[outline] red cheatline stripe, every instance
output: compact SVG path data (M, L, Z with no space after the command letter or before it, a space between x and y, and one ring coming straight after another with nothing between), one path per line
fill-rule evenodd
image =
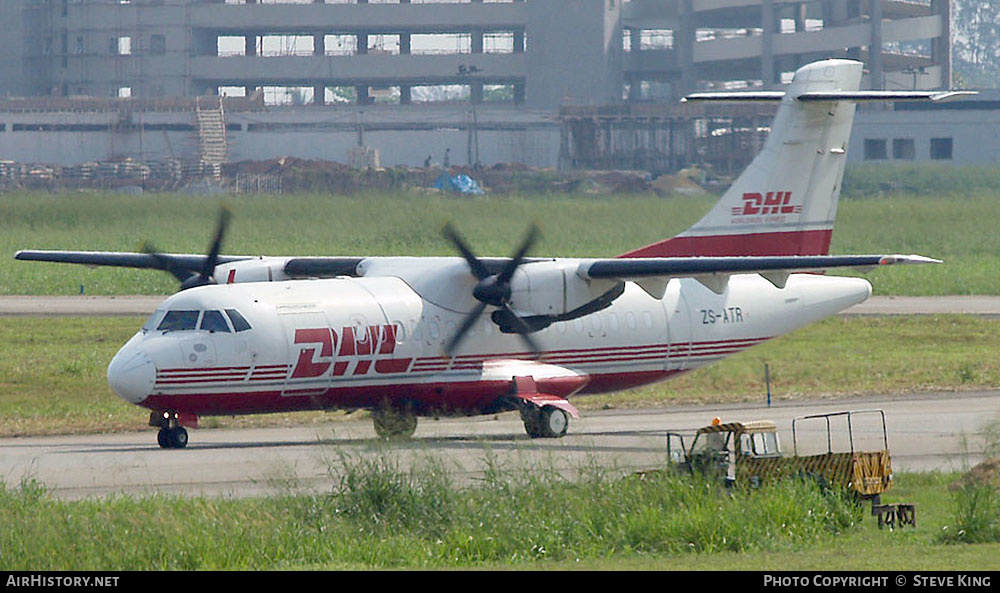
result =
M216 368L190 369L161 369L157 370L157 374L166 377L180 377L191 376L189 377L216 375L223 375L237 373L246 374L252 367L218 367ZM257 374L286 372L289 365L271 365L267 367L255 367L253 371L254 376Z
M722 350L743 349L762 343L759 341L748 341L746 342L727 344L706 345L692 344L690 350L693 352L701 352L705 351Z
M542 362L557 365L584 365L606 363L635 363L667 359L696 358L702 359L719 357L739 352L769 339L768 337L696 342L670 345L659 344L586 349L566 349L547 352ZM243 381L251 367L221 367L209 369L164 369L158 371L156 384L161 386L172 385ZM511 356L525 356L527 353L468 354L456 357L453 364L448 357L429 357L418 359L411 368L411 372L440 372L448 370L457 371L481 370L486 361ZM285 379L289 365L262 365L253 368L249 381L271 381Z
M213 370L193 371L181 373L182 372L165 372L161 370L156 371L158 375L170 377L193 376L204 376L232 374L245 374L249 373L249 369L244 369L240 370Z
M600 362L630 362L646 360L654 360L668 355L673 358L686 357L690 355L704 356L709 355L734 353L769 339L765 337L730 340L695 342L689 347L685 344L675 344L671 347L656 345L604 348L600 349L578 349L547 352L543 362L554 364L582 364ZM508 354L493 354L489 355L464 355L457 358L451 370L466 370L477 367L480 363L493 358L501 358ZM442 371L448 369L447 358L441 357L421 359L412 367L414 372ZM623 356L624 351L629 351L630 356Z
M234 374L241 373L245 374L249 372L249 368L243 369L226 370L212 369L190 370L185 372L173 371L166 371L161 369L157 371L158 374L166 376L201 376L217 374Z
M167 372L171 373L176 372L196 372L200 371L203 372L226 371L245 371L251 368L248 366L240 366L238 367L216 367L194 368L184 368L164 369L160 369L161 372Z
M211 402L213 398L234 398L273 397L277 404L273 411L279 411L286 408L280 405L284 398L297 390L287 390L283 392L270 389L249 392L239 391L208 393L190 393L178 392L167 394L153 394L147 403L151 404L161 397L179 397L190 398L189 402ZM635 385L635 376L666 378L677 371L659 371L653 372L642 370L593 374L592 378L607 382L617 380L623 385ZM457 385L465 385L470 387L480 384L498 383L494 381L479 381L459 380L457 381L445 381L430 383L410 382L399 385L400 389L415 388L426 390L431 390L438 386L444 386L453 387ZM332 387L323 391L319 389L301 391L308 392L319 392L325 395L337 396L339 392L349 392L356 388L347 384L346 386Z
M611 357L628 352L634 354L647 353L640 351L659 352L665 352L682 348L686 349L686 344L651 344L653 345L630 346L589 349L571 349L547 351L544 357L544 362L553 362L557 360L572 361L578 359L592 357ZM771 338L756 338L697 342L691 343L691 349L710 349L724 346L742 348L754 345ZM465 364L503 358L509 356L528 356L527 352L462 355L455 357L455 365L461 363ZM445 357L427 357L418 359L413 370L425 370L421 367L446 367L449 359Z
M238 379L234 381L235 380L224 378L215 378L211 379L195 379L173 380L159 380L154 383L158 386L188 384L221 383L240 383L243 381Z
M670 348L663 348L651 349L646 351L630 353L627 355L617 353L599 352L568 356L546 356L544 361L554 363L563 363L586 362L592 360L628 360L635 357L655 355L663 356L667 354Z

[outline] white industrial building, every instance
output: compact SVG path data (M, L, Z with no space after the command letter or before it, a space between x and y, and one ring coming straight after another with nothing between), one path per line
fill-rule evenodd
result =
M0 4L0 19L13 24L0 54L0 160L63 164L127 159L223 162L293 156L345 162L360 144L375 150L384 165L441 162L447 150L453 164L516 162L541 167L644 166L658 171L681 166L698 157L699 136L715 125L730 125L754 136L768 123L769 111L727 113L679 107L676 99L693 89L778 88L801 64L831 56L866 61L866 88L906 89L950 87L950 4L948 0L452 0L325 0L6 0ZM888 161L896 154L931 158L930 139L947 137L926 126L913 126L912 151L893 128L894 122L921 121L920 112L861 112L850 159L864 158L865 141L885 139ZM953 128L951 161L992 162L997 157L968 147L953 123L993 117L989 109L935 112L944 129Z

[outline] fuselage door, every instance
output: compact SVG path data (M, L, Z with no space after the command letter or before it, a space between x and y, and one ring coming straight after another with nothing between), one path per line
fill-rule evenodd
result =
M336 350L335 337L327 317L323 311L314 307L279 307L278 311L281 327L287 341L289 362L291 369L285 383L282 395L317 397L324 395L329 387Z
M667 320L669 346L665 366L666 371L681 371L686 369L691 351L692 329L691 311L681 289L682 281L678 279L674 279L669 282L662 301Z

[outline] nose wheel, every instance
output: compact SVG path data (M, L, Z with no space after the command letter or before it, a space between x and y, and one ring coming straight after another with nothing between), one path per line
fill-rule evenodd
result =
M168 411L161 412L151 412L149 425L160 428L157 435L157 442L161 448L170 449L180 449L186 447L188 440L188 434L185 428L180 425L179 416L178 412Z
M188 434L185 428L178 426L173 428L161 428L157 436L158 443L161 448L174 449L184 448L187 444L188 440Z

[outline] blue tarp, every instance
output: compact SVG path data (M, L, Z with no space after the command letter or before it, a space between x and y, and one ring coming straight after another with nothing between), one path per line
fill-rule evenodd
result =
M454 177L449 176L447 172L443 172L436 181L433 187L437 189L459 193L480 195L484 193L478 183L467 175L461 174Z

